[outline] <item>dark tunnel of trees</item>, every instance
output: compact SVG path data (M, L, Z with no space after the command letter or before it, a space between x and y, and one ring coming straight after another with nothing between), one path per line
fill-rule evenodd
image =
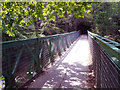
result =
M118 12L120 9L118 6L119 6L120 2L113 2L93 3L85 2L87 3L75 2L69 2L69 4L66 3L68 2L57 2L59 3L54 2L50 3L34 2L33 3L27 2L29 3L21 2L12 2L14 3L8 2L3 2L5 3L1 3L2 7L2 13L3 11L2 18L2 39L3 41L14 40L26 39L29 38L42 37L50 35L65 33L74 31L81 30L81 34L87 34L87 30L91 31L100 35L106 38L120 42L120 24L119 26L120 20L120 13ZM71 8L75 7L74 8L74 9ZM29 10L28 8L29 6Z

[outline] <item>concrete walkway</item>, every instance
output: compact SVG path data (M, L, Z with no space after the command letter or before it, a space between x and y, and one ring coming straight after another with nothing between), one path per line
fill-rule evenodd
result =
M28 88L92 88L94 84L93 79L92 81L90 77L93 75L91 70L89 68L92 64L91 60L90 59L90 51L88 42L87 37L88 36L82 35L82 36L78 38L78 41L77 39L66 52L60 59L60 60L55 63L52 67L45 72L43 73L29 85L28 84Z

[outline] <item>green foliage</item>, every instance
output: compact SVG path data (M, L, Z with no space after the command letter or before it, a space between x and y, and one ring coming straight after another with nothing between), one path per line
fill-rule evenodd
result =
M0 76L0 88L4 88L3 85L5 84L5 80L4 76Z
M89 3L81 2L37 2L33 1L35 2L4 2L0 3L0 4L2 7L2 31L7 34L10 36L8 37L16 37L16 35L14 31L19 29L21 27L19 27L20 25L25 26L29 26L33 24L35 28L35 32L37 37L39 37L38 33L38 29L42 26L39 25L41 25L41 21L44 22L47 20L50 20L55 21L56 18L55 17L56 13L59 17L63 17L66 11L68 13L72 13L72 14L77 16L78 17L84 17L84 13L88 13L90 12L91 4L91 3L87 2ZM25 19L26 18L28 19Z
M12 3L8 2L3 2L1 3L2 7L2 31L10 36L15 37L14 33L12 32L17 29L19 24L24 17L24 12L22 11L24 11L23 7L24 9L24 4L23 3L19 3L11 2ZM24 22L20 23L23 24L23 23Z
M46 6L46 7L43 12L44 12L44 15L46 15L50 14L51 14L51 17L50 15L50 18L54 16L55 15L52 15L54 14L57 14L58 16L63 17L66 10L68 14L69 13L73 13L72 14L77 16L78 17L84 17L84 13L89 13L91 8L91 4L93 3L78 2L48 2ZM52 14L50 13L52 12L53 13L53 14Z
M118 3L119 4L118 2L105 2L103 3L99 4L101 5L95 4L93 4L92 7L92 13L91 11L92 15L93 29L94 32L100 34L100 35L108 37L108 36L114 38L115 41L118 37L114 37L118 34L120 33L118 31L120 27L119 26L119 20L120 18L118 12L119 12L118 9L119 11L118 5L119 7Z

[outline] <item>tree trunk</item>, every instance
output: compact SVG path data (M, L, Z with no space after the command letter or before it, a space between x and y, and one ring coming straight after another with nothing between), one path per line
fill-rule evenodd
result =
M42 21L40 20L36 21L34 21L34 25L35 29L36 37L39 37L39 29L42 29L41 26ZM42 34L42 30L40 33ZM39 21L39 25L38 23Z
M55 14L55 18L56 24L55 22L55 27L58 27L58 18L57 14Z
M73 16L74 18L74 30L77 30L77 20L75 15Z
M38 32L38 26L36 21L34 21L34 25L35 29L36 37L39 37Z
M66 20L65 22L65 31L69 32L68 31L68 24ZM68 17L67 12L66 10L64 14L65 18L67 18Z

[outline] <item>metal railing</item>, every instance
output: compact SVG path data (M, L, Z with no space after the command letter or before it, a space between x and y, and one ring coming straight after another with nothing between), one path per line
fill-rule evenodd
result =
M102 37L96 34L92 33L88 31L88 40L90 45L92 58L93 64L93 66L95 78L96 87L99 88L120 88L120 44L116 42L110 40Z
M79 36L80 35L80 31L76 31L78 32L73 32L69 33L56 35L44 37L31 39L21 40L17 41L13 41L3 42L2 45L2 73L5 78L5 88L17 88L22 85L26 83L28 81L38 73L45 67L52 62L53 62L56 57L61 55L61 53L67 49Z

